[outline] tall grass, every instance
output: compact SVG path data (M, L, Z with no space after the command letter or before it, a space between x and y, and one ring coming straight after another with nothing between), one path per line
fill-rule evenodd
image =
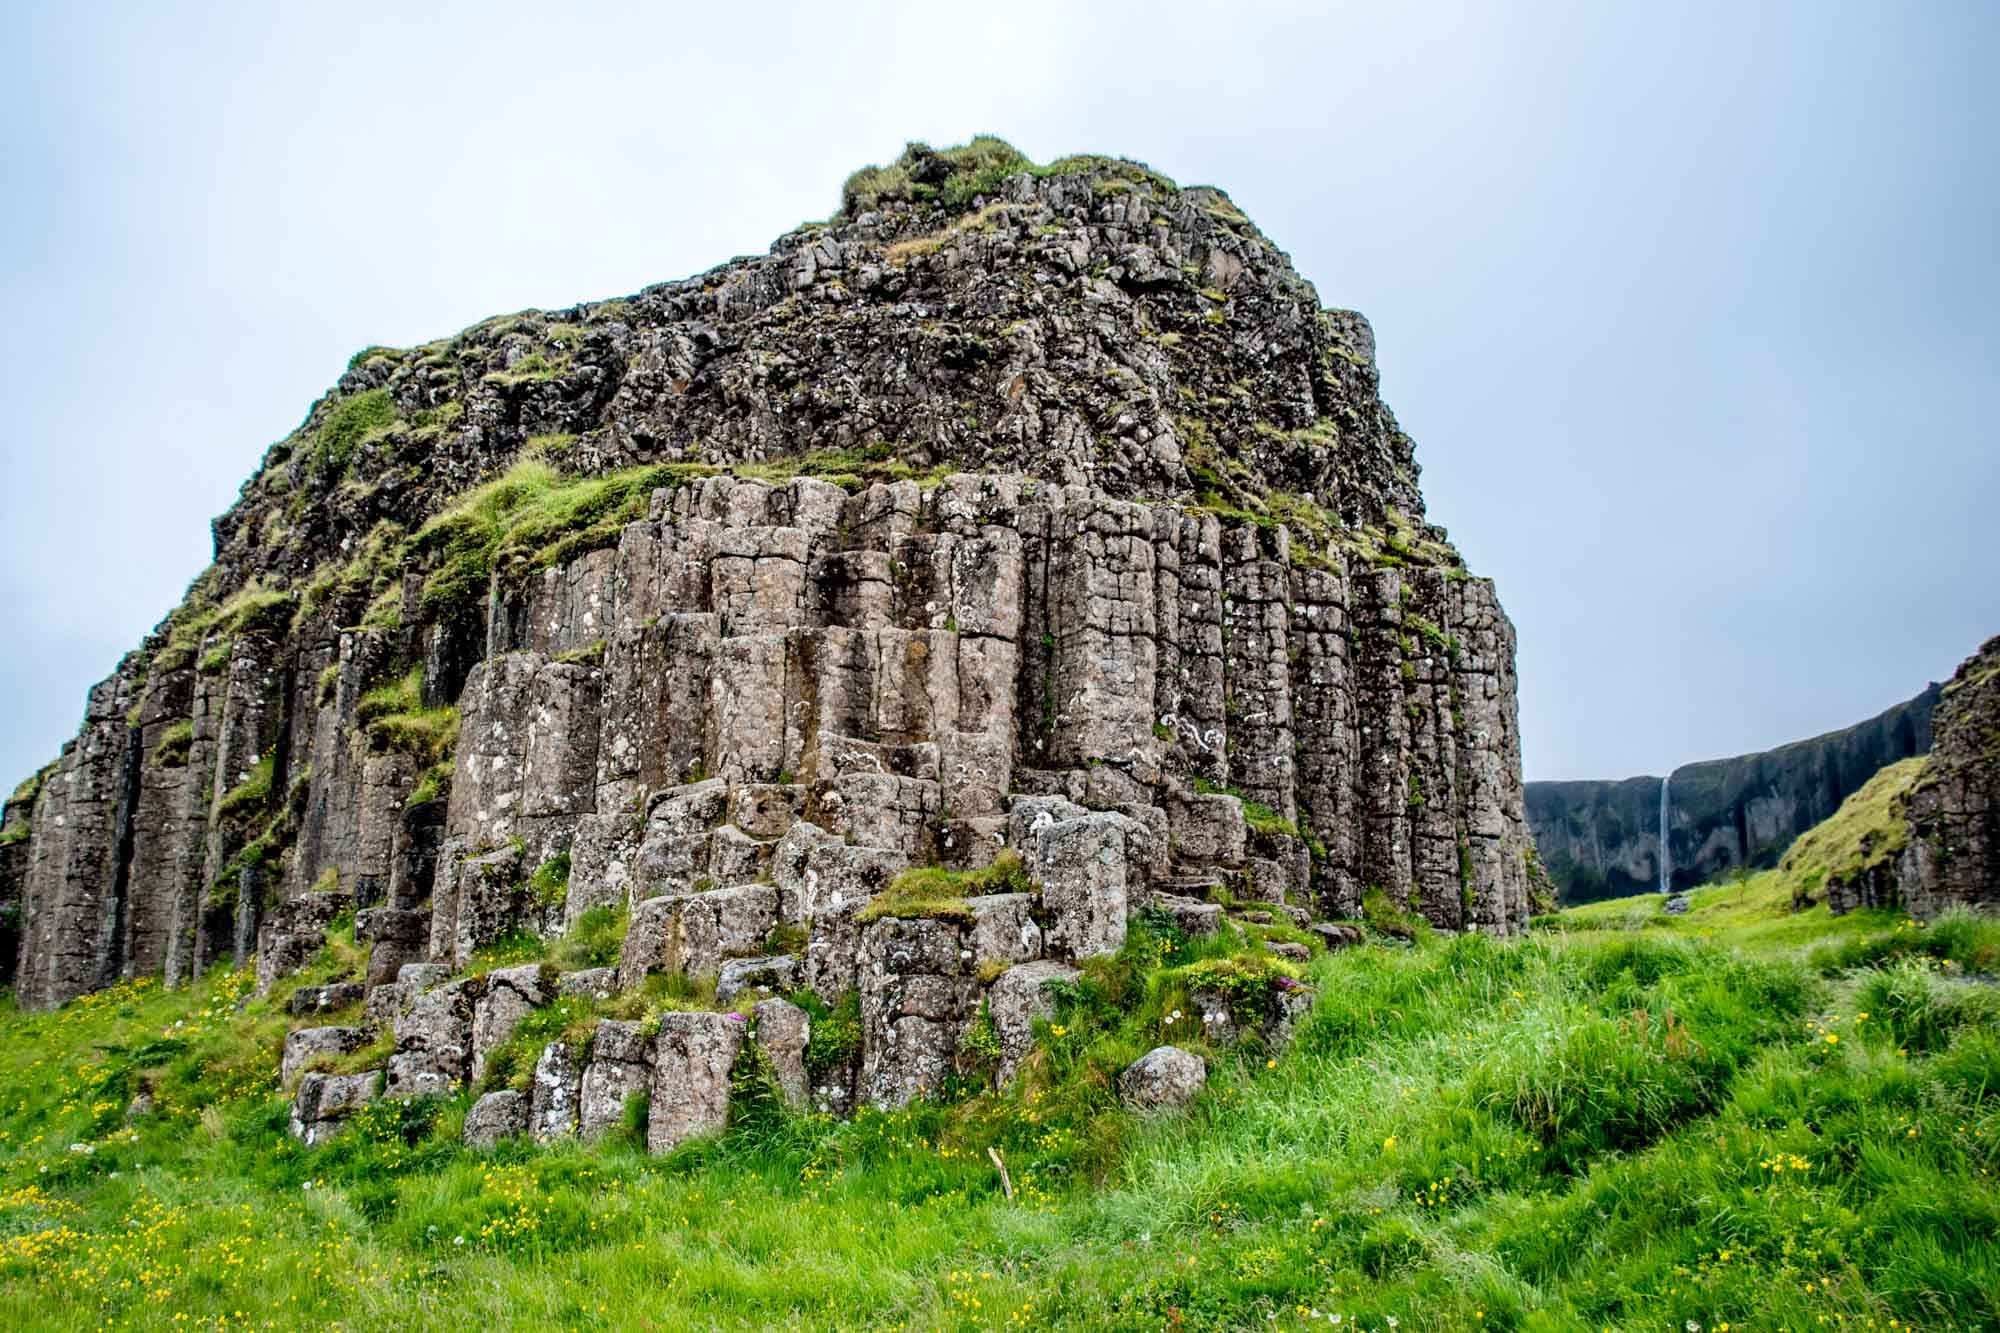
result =
M2000 1015L1991 989L1922 947L1829 969L1798 939L1772 943L1755 922L1690 938L1672 930L1571 928L1505 944L1473 936L1319 956L1298 970L1316 998L1287 1052L1212 1052L1209 1090L1187 1113L1136 1119L1118 1107L1110 1079L1132 1054L1171 1035L1190 980L1243 953L1244 941L1190 941L1143 921L1127 949L1063 993L1022 1084L838 1120L783 1111L741 1072L736 1122L723 1134L654 1160L629 1132L590 1145L513 1143L480 1155L456 1143L468 1096L378 1109L327 1148L304 1150L284 1136L285 1097L272 1083L284 995L244 1004L245 979L222 971L177 994L133 983L43 1016L0 1012L0 1318L22 1328L332 1325L346 1328L1288 1328L1509 1329L1866 1327L1979 1328L2000 1324ZM1914 930L1959 952L1976 927L1942 922ZM359 965L344 939L314 966L313 980ZM147 1088L155 1108L125 1127L126 1103ZM1007 1161L1017 1197L1005 1198L987 1148Z

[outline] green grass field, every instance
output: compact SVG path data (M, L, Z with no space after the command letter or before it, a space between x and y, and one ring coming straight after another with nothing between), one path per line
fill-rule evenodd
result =
M42 1015L0 1014L0 1328L932 1328L1753 1329L2000 1328L2000 986L2000 922L1788 911L1790 887L1774 874L1697 893L1689 916L1661 918L1654 898L1599 904L1545 920L1523 941L1377 942L1300 967L1318 1002L1288 1052L1241 1051L1215 1061L1209 1090L1190 1113L1147 1122L1118 1110L1107 1077L1144 1047L1175 1036L1187 972L1228 951L1147 928L1068 999L1018 1087L844 1121L789 1115L747 1080L728 1133L655 1160L626 1140L468 1152L455 1142L467 1099L374 1108L333 1146L306 1150L289 1141L275 1071L284 993L244 1005L249 978L221 970L181 993L135 982ZM1004 1152L1018 1195L1005 1199L987 1147ZM343 939L315 968L331 976L355 961ZM126 1106L143 1087L154 1108L127 1126Z

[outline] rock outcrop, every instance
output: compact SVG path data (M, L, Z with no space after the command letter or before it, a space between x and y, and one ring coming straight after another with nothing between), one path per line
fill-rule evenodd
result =
M1901 906L1923 920L1956 905L2000 909L2000 637L1994 637L1963 664L1942 690L1934 722L1935 743L1906 800L1907 842L1896 866Z
M1668 778L1668 867L1671 886L1685 891L1739 866L1761 868L1774 866L1796 837L1832 816L1845 800L1887 764L1929 751L1940 686L1933 684L1917 696L1855 726L1760 753L1681 766ZM1542 862L1566 905L1653 891L1660 887L1660 777L1637 777L1619 781L1550 781L1526 783L1524 811Z
M1118 1081L1121 1098L1129 1108L1140 1111L1179 1109L1194 1099L1206 1084L1206 1068L1200 1057L1177 1047L1164 1046L1148 1051L1121 1073Z
M1512 630L1493 592L1425 521L1411 445L1380 401L1368 324L1319 300L1223 194L1098 157L1032 170L986 143L856 179L841 217L782 237L772 252L625 299L492 321L426 348L365 351L215 524L216 562L164 624L92 694L82 730L36 790L8 805L0 872L22 901L19 1000L38 1009L141 971L178 980L220 958L257 959L263 983L309 959L328 922L352 908L370 950L365 1014L396 1042L378 1083L386 1096L420 1096L480 1080L529 1010L674 974L715 976L743 1007L809 991L828 1007L858 996L860 1043L851 1066L805 1075L803 1010L767 1009L754 1047L742 1015L687 1013L540 1052L525 1099L484 1102L478 1135L597 1133L650 1095L649 1141L662 1149L720 1123L734 1061L750 1048L779 1066L786 1095L897 1101L935 1089L972 1026L1004 1010L1008 1061L1069 963L1119 948L1132 914L1153 906L1213 931L1215 888L1309 923L1354 918L1371 890L1449 930L1516 931L1528 917ZM573 979L522 968L451 979L486 947L630 918L618 963ZM887 912L876 900L913 867L976 871L1011 849L1027 881L938 915ZM309 1126L333 1123L366 1082L321 1087Z

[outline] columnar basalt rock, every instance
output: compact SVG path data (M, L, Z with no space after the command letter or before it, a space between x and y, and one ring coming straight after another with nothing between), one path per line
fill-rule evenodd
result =
M490 1060L533 1008L686 977L675 994L761 1007L802 986L830 1009L859 1000L858 1095L891 1104L934 1090L963 1059L969 1024L993 1022L1010 1069L1065 968L1118 949L1135 914L1156 909L1197 932L1218 928L1212 895L1259 899L1276 920L1339 921L1375 891L1449 929L1520 930L1528 912L1511 626L1424 514L1412 444L1380 401L1367 322L1319 298L1219 190L1179 188L1134 163L1084 158L949 197L855 194L839 219L782 237L770 253L616 301L495 320L423 349L362 354L215 525L216 561L180 608L91 695L83 732L0 827L0 890L22 901L19 997L37 1009L141 971L181 980L220 957L255 953L266 984L307 961L348 906L370 955L363 1012L395 1032L386 1095L423 1096L499 1077ZM667 1013L645 1038L604 1022L595 1045L545 1044L526 1105L491 1118L543 1133L607 1131L643 1090L656 1151L721 1125L744 1025L719 1013ZM450 980L498 945L624 920L621 954L584 985L521 968ZM1018 854L1025 877L929 915L878 902L909 869L978 870ZM803 1096L802 1008L758 1020L788 1096Z
M378 1069L352 1074L307 1073L302 1077L290 1118L290 1133L304 1143L314 1145L325 1142L339 1132L346 1120L381 1093L383 1082L382 1071Z
M1897 865L1898 890L1905 909L1926 920L1951 907L2000 908L2000 636L1987 641L1942 689L1934 721L1934 745L1907 800L1908 841Z
M964 1026L977 1005L971 950L965 947L964 928L951 920L888 918L865 927L860 950L860 1007L863 1036L862 1086L866 1097L877 1104L898 1105L939 1089L953 1068Z
M635 1022L607 1019L598 1023L591 1044L591 1061L583 1070L579 1087L578 1117L580 1134L586 1138L596 1137L621 1126L629 1099L649 1097L652 1080L652 1048Z
M692 1137L722 1129L728 1118L730 1072L742 1044L746 1024L737 1015L691 1012L670 1012L661 1016L653 1051L653 1076L646 1146L654 1153L665 1152Z

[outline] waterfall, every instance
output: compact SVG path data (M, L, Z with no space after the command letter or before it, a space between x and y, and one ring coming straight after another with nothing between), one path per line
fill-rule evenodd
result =
M1672 876L1669 831L1670 797L1669 792L1670 775L1662 778L1660 791L1659 824L1659 891L1663 894L1670 894Z

